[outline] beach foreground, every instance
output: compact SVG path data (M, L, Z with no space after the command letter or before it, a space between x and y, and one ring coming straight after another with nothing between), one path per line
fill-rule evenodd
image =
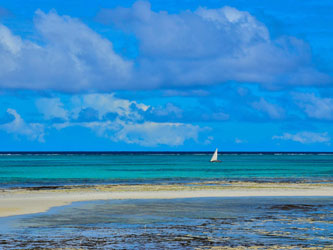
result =
M54 207L67 205L79 201L110 200L141 199L165 199L188 198L211 197L276 197L307 196L328 197L333 196L333 183L266 183L244 182L216 182L211 182L180 184L153 185L149 184L135 185L107 185L85 186L69 186L21 188L7 189L2 189L0 193L0 217L37 213L44 212Z
M229 249L332 249L332 219L333 197L277 197L273 197L213 197L205 198L147 199L101 200L78 202L74 202L70 205L51 208L47 212L0 218L0 249L116 249L122 250L127 249L204 249L208 250Z

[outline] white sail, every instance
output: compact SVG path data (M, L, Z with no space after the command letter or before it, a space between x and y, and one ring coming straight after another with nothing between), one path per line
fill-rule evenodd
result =
M218 161L218 150L217 147L210 161L212 162L217 161Z

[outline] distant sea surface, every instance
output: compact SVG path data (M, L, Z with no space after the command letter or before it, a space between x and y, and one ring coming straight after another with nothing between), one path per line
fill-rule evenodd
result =
M46 153L29 153L8 152L0 154L0 188L12 187L45 186L79 185L92 184L136 184L145 183L150 184L159 183L185 183L197 181L247 181L270 182L333 182L333 154L329 153L228 153L219 155L220 163L209 163L212 153L208 152L150 152L134 152L69 153L50 152Z

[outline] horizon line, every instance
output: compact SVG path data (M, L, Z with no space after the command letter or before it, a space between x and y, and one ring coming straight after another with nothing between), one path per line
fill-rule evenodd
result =
M81 151L77 150L71 151L64 150L66 151L57 150L53 151L32 151L21 150L17 151L0 151L0 154L124 154L129 153L138 154L142 153L157 154L177 154L181 153L186 154L186 153L190 154L201 153L211 153L215 150L209 151L171 151L167 150L163 151L144 151L140 150L126 151L99 151L95 150ZM278 153L285 154L333 154L333 151L220 151L219 154L260 154L258 153L265 154L280 154Z

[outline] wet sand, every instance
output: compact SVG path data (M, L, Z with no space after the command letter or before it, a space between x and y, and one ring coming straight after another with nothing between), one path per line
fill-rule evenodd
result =
M0 190L0 217L36 213L44 212L53 207L67 205L77 201L109 200L112 199L164 199L187 198L212 197L244 197L305 196L333 196L333 183L264 183L242 182L206 182L204 183L191 183L182 185L178 184L170 185L109 185L87 186L44 187L5 189Z
M227 249L332 249L332 219L333 197L232 197L169 199L102 200L75 202L68 206L54 208L44 213L0 218L0 249L47 249L109 249L209 249L214 250ZM126 188L122 186L113 188Z

